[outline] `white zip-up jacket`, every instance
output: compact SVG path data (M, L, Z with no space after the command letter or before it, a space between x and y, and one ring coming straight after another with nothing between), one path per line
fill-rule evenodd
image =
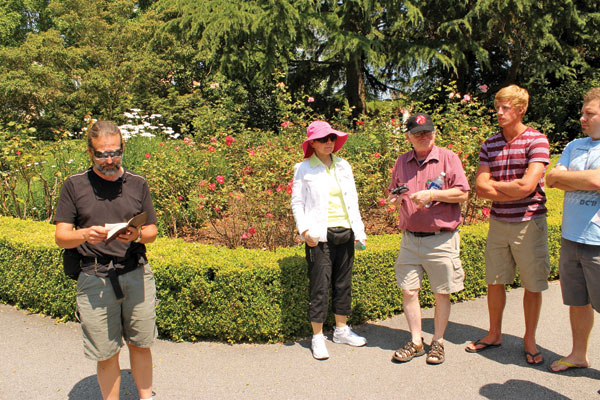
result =
M305 240L302 233L307 230L318 233L320 242L327 242L327 232L329 193L328 175L325 166L321 163L312 166L308 158L302 162L295 165L294 170L294 179L292 188L291 205L297 228L303 240ZM358 204L358 198L351 166L348 162L333 155L333 160L335 164L337 181L341 189L344 202L348 215L350 224L355 236L355 240L365 240L366 236Z

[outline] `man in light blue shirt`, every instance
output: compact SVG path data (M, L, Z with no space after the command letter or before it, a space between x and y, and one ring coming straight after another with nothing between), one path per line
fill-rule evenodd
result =
M574 140L567 145L555 168L546 175L547 186L565 190L563 209L561 249L559 268L562 294L564 304L569 306L573 345L571 353L553 362L550 368L553 372L560 372L573 368L584 368L590 365L587 353L589 339L594 320L594 310L600 313L600 195L598 191L600 187L600 86L589 91L585 94L581 120L582 131L589 137Z

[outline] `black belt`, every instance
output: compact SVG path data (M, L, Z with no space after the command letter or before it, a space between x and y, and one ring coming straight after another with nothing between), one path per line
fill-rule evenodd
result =
M427 237L437 235L446 232L453 232L456 230L450 230L442 229L442 230L434 232L415 232L408 230L406 231L417 237Z
M117 299L120 299L124 297L122 290L118 281L118 276L135 270L139 265L139 259L132 258L110 257L104 256L106 257L83 257L81 262L82 270L87 273L102 277L108 277ZM122 268L115 268L116 264L122 266ZM98 268L100 265L100 271Z

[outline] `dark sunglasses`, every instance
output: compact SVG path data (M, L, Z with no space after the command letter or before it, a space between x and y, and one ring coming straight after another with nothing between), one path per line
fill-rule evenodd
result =
M314 139L320 143L327 143L330 139L330 141L335 142L337 139L337 135L335 134L329 134L328 136L317 139Z
M94 158L99 159L108 159L109 157L114 158L118 158L122 157L123 152L123 148L122 147L114 151L106 152L100 152L92 148L93 152Z

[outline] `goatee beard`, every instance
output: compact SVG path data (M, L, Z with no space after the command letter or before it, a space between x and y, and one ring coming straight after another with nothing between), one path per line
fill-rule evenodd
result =
M117 163L115 162L111 164L102 164L94 163L95 166L98 171L104 175L109 177L117 175L120 171L121 167L121 163ZM109 165L113 166L113 168L105 168Z

